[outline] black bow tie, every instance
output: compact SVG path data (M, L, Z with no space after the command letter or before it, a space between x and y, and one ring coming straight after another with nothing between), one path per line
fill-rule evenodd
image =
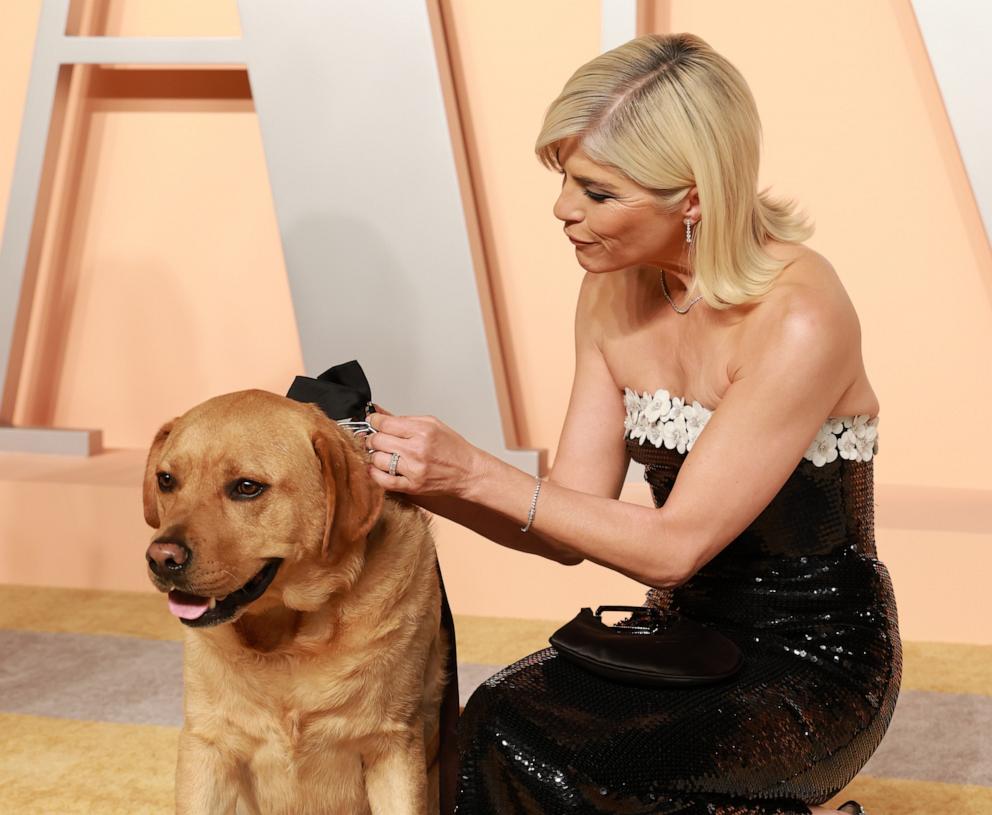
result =
M371 403L371 391L369 383L360 365L356 359L328 368L316 378L296 376L286 396L297 401L317 404L328 417L336 421L348 420L357 421L364 421L368 412L374 412Z

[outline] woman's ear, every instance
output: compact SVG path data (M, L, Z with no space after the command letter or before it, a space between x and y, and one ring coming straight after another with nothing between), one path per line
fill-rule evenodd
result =
M698 188L694 186L690 188L685 200L688 202L689 206L685 212L684 217L690 217L696 225L700 219L701 215L701 206L698 193Z
M144 517L148 525L157 529L160 524L157 501L158 495L157 477L156 472L162 449L174 425L176 418L162 425L157 432L153 440L146 462L143 485L143 503Z
M381 513L385 492L369 475L362 457L358 450L341 435L344 431L330 425L326 418L317 425L311 436L314 451L319 460L325 489L326 509L322 554L328 557L337 546L343 547L368 534Z

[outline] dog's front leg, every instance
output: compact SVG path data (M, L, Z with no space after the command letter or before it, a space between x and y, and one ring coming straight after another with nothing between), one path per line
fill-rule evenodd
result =
M176 815L234 815L238 792L236 768L231 760L225 759L221 751L184 727L180 732L176 779Z
M427 780L424 750L423 729L421 725L412 730L383 734L377 741L375 747L363 754L366 788L372 815L437 815L427 812Z

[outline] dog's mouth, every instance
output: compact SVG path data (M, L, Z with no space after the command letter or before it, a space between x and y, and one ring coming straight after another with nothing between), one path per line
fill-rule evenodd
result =
M170 612L180 619L183 624L193 627L204 627L226 622L242 607L261 597L273 580L282 561L281 557L270 560L255 576L240 588L222 598L207 597L189 593L174 589L168 592L168 603Z

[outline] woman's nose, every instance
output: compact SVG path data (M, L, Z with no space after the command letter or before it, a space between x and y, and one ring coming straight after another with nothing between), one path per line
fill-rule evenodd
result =
M559 195L553 207L553 213L556 218L566 223L580 222L583 218L584 214L579 206L577 206L576 199L567 190L562 190Z

